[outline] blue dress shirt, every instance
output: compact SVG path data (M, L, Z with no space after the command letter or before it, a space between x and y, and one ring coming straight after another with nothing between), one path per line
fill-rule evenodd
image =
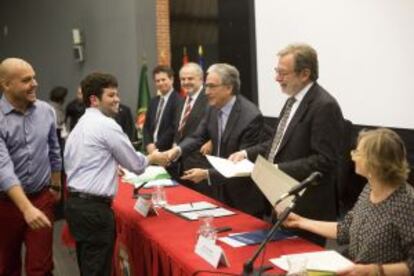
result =
M64 162L69 188L76 191L96 195L113 197L117 190L117 166L119 165L137 174L141 174L148 165L148 159L143 155L135 151L128 137L114 119L104 115L98 108L87 108L85 113L80 119L75 127L70 134L66 143L64 155Z
M7 100L4 95L0 101L0 191L7 191L14 185L21 185L24 190L27 194L37 192L50 182L51 171L61 171L62 167L62 160L56 130L55 119L55 115L52 107L45 102L39 100L35 101L33 105L28 108L24 114L16 110Z

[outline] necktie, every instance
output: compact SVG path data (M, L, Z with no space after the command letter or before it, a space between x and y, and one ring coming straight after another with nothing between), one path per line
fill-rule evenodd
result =
M178 131L182 136L183 129L187 121L192 109L191 103L192 101L192 97L190 96L188 96L185 107L184 112L184 114L179 125Z
M295 103L296 99L293 97L291 97L286 101L286 105L282 116L279 122L272 144L271 149L268 156L268 161L273 162L274 158L276 154L286 128L289 117L290 114L294 103Z
M217 113L217 117L218 133L218 139L217 152L217 156L220 156L221 140L223 132L223 128L224 128L223 124L223 120L222 115L223 113L220 109Z
M160 119L163 108L164 103L164 99L165 98L161 97L159 102L156 115L155 123L155 127L157 130L159 123Z

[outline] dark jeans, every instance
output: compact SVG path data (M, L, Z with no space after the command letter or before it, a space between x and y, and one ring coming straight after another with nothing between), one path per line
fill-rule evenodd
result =
M70 231L74 237L76 242L76 249L78 264L82 276L98 276L111 275L112 267L112 261L115 239L115 224L114 215L112 210L110 204L95 201L88 199L69 197L66 202L65 215Z

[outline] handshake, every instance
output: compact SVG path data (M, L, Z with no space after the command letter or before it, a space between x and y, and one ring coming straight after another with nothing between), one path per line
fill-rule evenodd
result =
M180 151L179 147L175 146L169 150L161 152L156 149L149 151L149 153L147 156L150 165L159 165L165 167L169 166L172 162L177 160L180 155L181 151Z

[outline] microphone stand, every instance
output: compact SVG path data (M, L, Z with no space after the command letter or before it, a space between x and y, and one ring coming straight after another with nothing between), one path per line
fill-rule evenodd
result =
M251 258L244 263L243 268L243 276L259 276L263 272L263 268L260 268L256 270L255 271L253 266L254 262L267 244L271 239L273 235L280 227L283 222L294 208L296 204L296 201L302 196L298 193L294 194L294 198L289 206L285 208L283 212L278 216L278 220L272 227L268 233L266 237L262 242ZM277 201L280 202L280 200Z

